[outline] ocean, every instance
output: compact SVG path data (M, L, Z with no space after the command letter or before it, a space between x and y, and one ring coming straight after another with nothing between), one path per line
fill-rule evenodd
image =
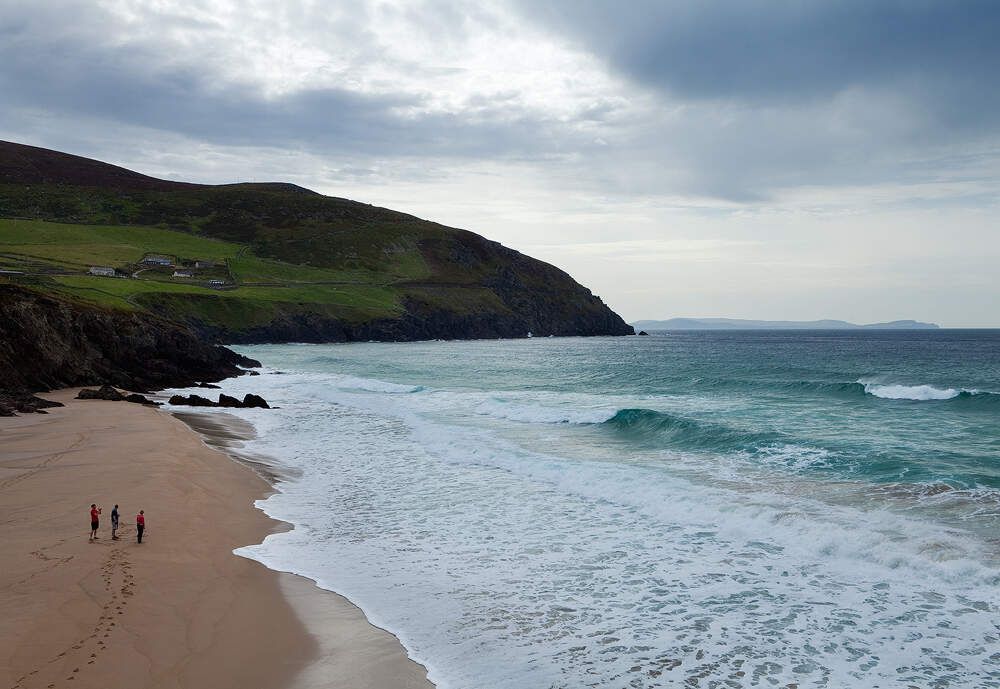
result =
M442 689L629 688L664 687L997 688L1000 680L1000 331L679 332L648 337L248 346L235 349L263 362L262 375L224 381L223 393L261 393L277 410L233 410L258 429L246 450L269 456L285 477L259 508L295 528L236 551L275 569L301 574L357 603L375 624L393 632Z

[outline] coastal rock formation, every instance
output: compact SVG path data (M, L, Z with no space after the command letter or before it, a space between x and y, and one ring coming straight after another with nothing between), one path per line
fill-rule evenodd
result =
M260 396L248 392L242 401L234 397L224 394L220 394L218 403L195 394L187 396L175 395L169 399L169 404L177 406L214 407L235 408L270 408L267 402Z
M128 402L141 404L149 406L160 406L163 404L157 401L151 400L142 395L136 393L132 393L125 396L125 401Z
M200 396L192 394L188 396L175 395L170 397L169 404L177 406L215 407L220 407L219 403Z
M16 416L15 412L26 413L46 413L43 409L64 406L62 403L46 400L29 393L6 390L0 390L0 417Z
M168 387L190 386L201 380L215 381L242 374L242 367L260 366L257 362L225 348L204 342L188 329L150 314L103 309L18 286L0 284L0 384L7 390L42 391L65 387L108 384L130 390L147 390Z
M78 392L77 399L98 399L112 401L122 401L127 398L120 392L111 386L107 385L102 385L99 390L87 389L83 389Z
M267 402L260 396L253 394L246 394L242 403L242 407L253 408L263 408L267 409L270 408Z
M98 399L110 401L123 401L151 406L160 406L162 403L148 399L143 395L135 393L125 394L108 385L104 385L99 390L89 389L83 389L78 392L77 399Z

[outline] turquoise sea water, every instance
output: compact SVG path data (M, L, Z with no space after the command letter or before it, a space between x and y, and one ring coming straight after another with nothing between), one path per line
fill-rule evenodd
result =
M272 567L304 574L356 601L376 623L395 632L442 687L1000 687L1000 331L886 332L687 332L651 337L383 344L254 346L240 349L265 363L265 375L225 382L226 392L258 392L282 409L240 411L261 433L251 448L272 456L291 476L260 507L296 528L239 551Z

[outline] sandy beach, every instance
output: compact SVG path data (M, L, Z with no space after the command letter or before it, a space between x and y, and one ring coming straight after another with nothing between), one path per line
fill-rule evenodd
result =
M65 687L284 687L317 689L321 687L430 687L422 667L408 659L395 637L370 625L356 607L300 578L270 571L260 564L231 554L233 548L256 542L282 526L254 508L251 502L272 490L268 481L211 446L181 421L161 411L128 403L72 400L76 390L63 390L44 396L68 404L45 415L28 415L0 420L0 526L4 565L0 570L0 686L19 689ZM103 507L98 541L88 542L89 504ZM142 545L136 542L134 523L139 508L146 511L147 528ZM111 539L111 509L118 502L121 515L120 541Z

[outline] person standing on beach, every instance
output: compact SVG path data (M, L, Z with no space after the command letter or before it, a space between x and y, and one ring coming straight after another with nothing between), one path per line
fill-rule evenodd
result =
M102 512L101 508L97 507L96 504L92 504L90 509L91 525L90 542L98 538L97 533L99 526L99 516Z
M137 535L138 543L141 543L145 526L144 510L140 510L138 515L136 517L136 523Z
M117 530L119 526L119 515L118 504L115 504L111 514L112 538L114 540L120 540L116 534Z

